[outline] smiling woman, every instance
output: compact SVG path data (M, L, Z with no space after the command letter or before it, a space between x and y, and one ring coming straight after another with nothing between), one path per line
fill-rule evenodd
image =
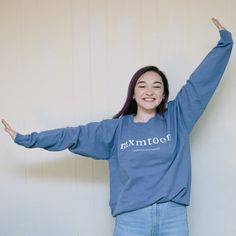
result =
M97 160L107 160L109 164L110 186L110 204L112 216L116 217L114 236L188 236L187 208L190 202L191 180L190 132L198 119L204 111L222 77L229 60L233 44L231 33L224 28L216 19L211 19L219 31L220 39L215 47L211 50L178 93L175 99L168 102L169 93L168 82L164 73L154 66L143 67L135 73L130 82L126 101L120 112L111 119L107 119L99 122L92 122L84 125L44 131L39 133L34 132L27 135L16 133L6 121L2 121L6 132L11 136L15 143L28 148L43 148L50 151L59 151L67 149L76 154L87 156Z
M165 97L164 91L164 87L162 79L160 75L153 71L149 71L145 73L138 79L138 80L135 86L133 99L134 98L136 100L137 106L137 113L133 120L136 122L147 122L150 118L154 117L156 113L156 109L160 104Z
M169 96L169 88L168 81L164 73L155 66L147 66L138 70L133 76L129 84L127 97L124 105L122 108L113 118L118 118L124 115L134 114L136 115L135 120L137 122L146 122L155 115L155 113L163 114L165 111ZM143 108L148 112L146 113L145 111L141 112ZM148 109L146 110L145 107Z

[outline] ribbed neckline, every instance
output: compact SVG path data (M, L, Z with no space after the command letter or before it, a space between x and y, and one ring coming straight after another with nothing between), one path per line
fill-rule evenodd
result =
M160 118L160 116L161 115L157 114L153 117L151 118L146 122L135 122L134 119L134 114L130 114L132 115L129 115L129 119L132 124L137 125L146 125L150 124L153 120Z

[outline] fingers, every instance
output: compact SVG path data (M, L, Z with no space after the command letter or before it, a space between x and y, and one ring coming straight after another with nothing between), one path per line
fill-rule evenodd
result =
M221 24L216 18L213 18L211 19L214 24L218 29L219 30L224 30L222 29L226 30L225 29Z
M3 125L4 125L4 130L10 135L13 140L15 140L16 136L16 133L7 122L3 119L1 120Z
M3 119L2 118L2 122L6 130L7 129L11 129L10 125Z

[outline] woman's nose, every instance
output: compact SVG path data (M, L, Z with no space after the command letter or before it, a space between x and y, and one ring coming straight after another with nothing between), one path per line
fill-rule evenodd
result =
M149 87L146 91L146 94L149 95L153 95L153 90L150 88Z

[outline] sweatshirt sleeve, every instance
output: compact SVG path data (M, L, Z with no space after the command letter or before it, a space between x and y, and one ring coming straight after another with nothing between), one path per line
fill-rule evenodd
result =
M231 33L225 30L220 30L220 39L217 44L207 55L200 64L191 75L189 79L179 92L173 102L175 107L176 113L189 133L198 119L205 109L205 108L213 94L219 82L222 77L226 67L229 60L232 49L233 43Z
M49 151L61 151L67 149L72 152L84 156L88 156L94 159L101 159L105 160L109 159L111 150L112 149L116 131L118 124L118 119L109 119L99 122L93 122L86 125L82 125L77 127L71 127L49 130L37 133L37 131L27 135L17 134L14 142L27 148L41 148L45 149Z

